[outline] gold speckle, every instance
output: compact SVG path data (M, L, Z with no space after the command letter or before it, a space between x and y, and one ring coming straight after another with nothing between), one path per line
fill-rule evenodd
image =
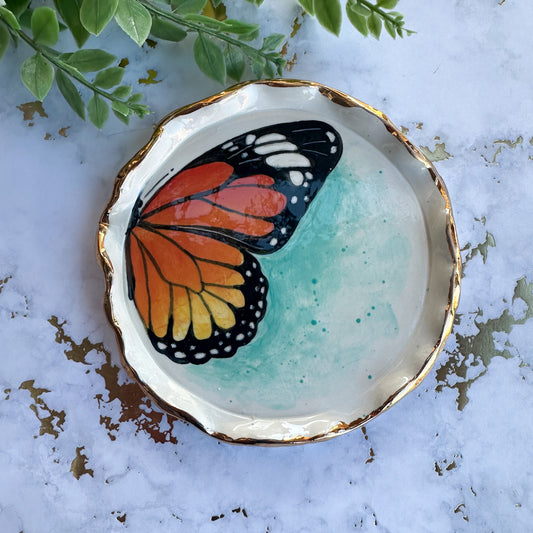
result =
M433 152L426 146L421 146L420 149L428 159L432 162L437 162L449 159L454 156L446 152L445 147L445 143L436 143Z
M61 136L66 138L67 136L67 130L70 129L70 126L66 127L63 127L59 129L58 134Z
M161 443L167 442L177 444L177 439L172 433L176 419L163 413L155 407L136 382L126 381L120 372L120 368L112 363L110 353L101 342L93 343L87 337L77 344L65 331L64 326L66 322L60 322L56 316L52 316L48 321L56 330L55 340L60 344L64 344L68 347L63 351L69 360L91 366L90 371L94 371L104 379L104 385L107 392L107 399L100 393L95 396L100 410L106 411L110 405L116 405L115 399L120 402L120 412L118 418L114 408L109 407L110 415L104 414L100 415L100 424L105 427L111 440L115 440L120 424L126 422L132 422L136 427L136 433L144 432L156 442ZM99 366L93 366L87 360L87 355L94 351L100 358ZM167 428L163 430L160 426L166 422Z
M50 133L46 133L44 139L45 140L51 140L52 138L51 134Z
M29 102L22 104L16 107L23 113L23 121L32 121L36 113L43 118L49 118L44 109L41 101L35 101L33 102ZM27 125L33 126L33 123Z
M416 129L421 130L423 126L423 123L421 122L416 125Z
M155 49L157 45L157 41L153 40L154 39L147 38L145 42L147 46L153 49Z
M0 279L0 293L1 293L5 285L11 278L12 280L12 275L10 275L4 278L5 279Z
M48 389L34 387L34 380L28 380L20 384L19 389L22 390L28 390L34 402L30 407L41 424L39 435L49 434L57 438L59 434L59 430L63 431L62 427L65 421L66 416L65 411L57 411L48 407L44 400L40 397L45 393L50 393Z
M523 138L524 137L520 136L514 141L503 139L494 141L494 144L502 144L507 146L512 149L514 149L523 142Z
M157 72L158 71L151 69L147 69L148 77L146 78L141 78L137 81L141 84L149 85L154 84L160 83L162 80L156 80Z
M471 259L479 253L481 256L484 264L485 264L488 256L488 247L496 247L495 239L493 235L487 231L485 237L485 241L473 248L469 242L461 251L470 250L463 262L463 277L465 272L464 267L469 263Z
M512 301L522 300L526 307L525 312L522 310L522 318L515 318L510 312L509 307L505 308L500 316L483 322L479 320L483 315L483 311L480 309L468 317L478 332L467 336L456 331L454 334L457 347L450 353L448 359L436 372L437 385L436 392L441 392L445 387L455 389L458 394L456 401L459 410L463 410L468 402L468 391L471 385L486 373L488 368L494 357L501 357L509 359L515 356L508 350L512 347L509 342L504 344L505 348L501 349L496 343L494 333L504 333L509 334L516 325L523 325L533 317L533 282L528 284L525 277L518 279L516 284ZM465 316L457 314L455 324L460 325Z
M121 59L118 65L119 67L124 68L128 65L129 65L129 59L126 57L125 57Z
M117 515L116 518L120 523L125 523L126 521L127 514L125 513L122 515Z
M294 38L302 26L303 20L302 20L305 15L305 11L301 14L301 19L299 16L295 17L294 21L293 21L291 29L290 38Z
M88 457L81 452L84 450L84 446L76 447L76 456L73 460L71 464L70 470L73 474L75 478L79 480L83 475L87 474L94 478L94 472L91 468L86 468Z
M365 465L373 462L375 458L375 454L373 449L374 448L370 447L369 452L369 458L365 461ZM367 431L365 426L361 426L361 430L365 440L366 441L370 440L368 438Z
M469 519L467 515L466 514L466 510L465 505L464 503L460 503L454 510L455 515L456 514L461 513L462 515L463 520L467 521L468 523Z
M206 4L202 12L202 15L221 21L227 19L226 8L223 2L220 2L217 7L214 6L212 0L209 0Z
M401 131L403 135L407 135L409 132L410 131L409 128L402 126L401 127Z
M10 397L11 390L10 388L6 388L5 390L4 388L4 394L6 395L4 399L4 400L8 400Z

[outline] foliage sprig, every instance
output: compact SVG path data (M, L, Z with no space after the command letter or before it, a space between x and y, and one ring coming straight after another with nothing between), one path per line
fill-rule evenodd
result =
M5 53L11 40L16 46L21 40L33 50L33 55L23 62L20 69L21 80L30 92L41 101L46 97L54 82L67 103L82 119L88 118L98 129L103 127L112 111L119 120L128 123L132 115L142 117L149 113L148 107L140 103L143 97L142 92L133 93L133 86L121 83L125 72L113 54L97 48L89 49L83 48L91 34L97 36L113 21L140 47L151 37L177 43L194 34L193 54L196 64L205 75L223 84L229 78L240 82L248 66L255 78L281 76L286 62L279 51L286 39L285 35L276 33L269 35L258 41L261 26L239 20L226 18L223 0L53 0L53 5L42 5L32 8L32 0L0 0L0 60ZM345 8L348 19L359 32L379 38L383 26L393 38L414 33L405 29L402 15L394 10L399 0L346 0ZM297 0L306 11L316 17L322 26L338 35L340 31L342 16L341 0ZM55 48L60 40L60 32L69 29L79 49L72 52L64 52ZM246 0L258 7L264 0Z

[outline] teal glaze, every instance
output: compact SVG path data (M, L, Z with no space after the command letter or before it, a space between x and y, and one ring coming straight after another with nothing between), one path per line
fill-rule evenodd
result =
M210 391L214 401L231 408L230 404L258 405L268 410L290 409L313 400L319 391L333 391L337 385L340 373L350 375L360 371L370 379L366 362L374 356L375 339L394 339L398 334L398 322L392 303L403 290L410 259L410 240L402 234L403 216L397 209L395 195L386 176L377 169L363 179L351 171L350 163L342 160L327 180L287 245L277 253L257 257L270 284L266 317L258 324L258 334L251 343L240 348L232 359L212 359L206 365L184 367L185 378L204 391Z

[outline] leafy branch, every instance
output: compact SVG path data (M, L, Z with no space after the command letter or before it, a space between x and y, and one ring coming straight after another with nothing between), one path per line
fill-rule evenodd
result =
M366 37L370 34L379 40L383 26L392 38L401 37L413 34L412 30L405 29L403 15L394 10L400 0L378 0L374 3L368 0L347 0L345 7L347 16L353 27ZM297 0L306 12L316 17L320 24L335 35L339 35L342 21L342 8L340 0Z
M142 93L134 93L131 85L121 84L126 70L119 64L115 64L117 57L101 49L88 49L82 48L91 34L98 36L112 20L140 47L150 36L162 40L178 43L191 34L195 35L193 51L196 64L205 75L223 84L229 78L240 82L248 66L255 78L281 76L286 62L279 51L287 37L276 32L263 38L261 44L256 44L260 29L259 25L226 18L224 0L53 0L54 7L45 6L31 7L32 0L0 0L0 60L5 53L11 41L15 44L23 40L35 53L21 64L20 74L22 82L37 99L42 100L46 97L54 82L70 107L83 119L87 117L97 128L102 128L108 119L111 110L118 119L128 124L132 115L142 117L149 113L148 106L139 103L143 97ZM383 26L393 38L414 33L404 28L403 16L394 10L399 0L346 0L345 8L347 17L353 26L365 36L370 34L379 39ZM337 36L340 32L342 17L341 0L297 0L306 12L316 17L320 24ZM65 53L55 49L61 32L68 29L72 35L79 50ZM246 0L259 7L264 0ZM85 102L78 87L90 95ZM95 75L89 80L87 73Z

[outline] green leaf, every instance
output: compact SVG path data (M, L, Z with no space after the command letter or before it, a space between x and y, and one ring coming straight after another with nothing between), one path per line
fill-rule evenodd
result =
M16 17L20 17L21 14L27 9L29 5L31 0L6 0L6 6Z
M54 70L51 64L39 53L24 61L21 66L20 72L21 80L31 93L40 101L44 100L52 85L54 78Z
M265 0L247 0L247 1L256 5L256 6L260 6L263 2Z
M377 39L379 39L381 33L382 27L382 22L378 15L376 13L372 13L372 14L368 19L368 27L371 34Z
M124 32L128 35L140 46L144 43L150 32L152 21L151 15L141 3L136 0L119 0L118 6L115 15L115 19Z
M64 98L71 108L85 121L85 107L79 92L68 76L62 71L58 69L56 73L55 81L58 88Z
M80 9L76 0L54 0L54 4L61 17L70 30L79 48L83 46L89 37L89 32L82 26L80 18Z
M377 2L377 6L388 10L393 9L395 8L399 1L400 0L380 0Z
M50 46L52 46L57 43L59 36L59 26L55 10L49 7L44 6L35 8L33 11L31 19L31 27L34 39L38 43Z
M348 2L347 7L358 14L364 17L369 17L372 13L372 11L365 6L354 1L349 3Z
M267 78L275 78L276 76L276 69L275 65L271 62L267 60L264 70L264 72Z
M76 68L81 72L94 72L107 67L116 60L116 57L102 50L96 49L82 49L75 52L66 59L65 60L68 64Z
M107 103L96 93L94 93L87 103L87 110L90 121L99 129L102 129L109 116L109 108Z
M200 32L196 40L195 41L193 49L195 61L202 72L207 76L223 84L224 84L226 77L226 67L223 54L220 48L212 41L207 38Z
M122 79L124 75L125 69L120 67L112 67L98 72L93 83L97 86L104 89L109 89L121 83Z
M390 20L385 19L384 22L385 28L386 30L393 39L396 39L396 28L394 24L389 21Z
M224 52L224 56L226 65L226 69L227 73L233 80L237 81L241 80L245 70L245 63L244 56L241 50L237 47L228 45Z
M132 91L132 87L127 85L117 87L112 94L116 97L120 99L123 99L129 97Z
M141 93L134 93L128 98L127 102L131 104L132 102L133 104L137 103L143 99L144 95Z
M174 24L164 19L157 17L153 17L152 21L151 32L152 35L157 38L169 41L178 42L182 40L187 36L187 32L183 30Z
M196 14L201 12L204 8L208 0L172 0L171 4L172 10L176 12L181 14L192 13Z
M6 7L0 6L0 18L2 18L11 28L15 30L19 30L20 29L20 25L17 19L13 13L8 9Z
M313 4L313 0L298 0L298 1L302 7L303 7L306 12L313 16L315 15L315 12Z
M83 1L80 11L80 20L86 30L95 35L101 34L101 32L113 17L117 8L119 0L83 0Z
M269 51L278 49L283 43L286 39L285 35L276 33L269 35L263 39L263 43L261 49L265 51Z
M29 8L21 14L19 18L20 24L21 26L26 28L31 29L31 19L33 11L33 10Z
M261 79L263 75L266 63L266 60L262 58L258 58L254 60L253 59L251 66L253 75L258 79Z
M130 120L130 116L128 115L124 115L121 113L113 109L113 114L121 121L127 125L129 125Z
M248 23L233 19L227 19L223 21L224 26L226 31L232 33L236 35L247 35L255 33L258 31L259 27L257 24Z
M9 32L6 27L2 24L0 24L0 60L1 60L5 53L8 47L9 43Z
M123 115L123 116L127 116L130 114L130 110L128 106L125 103L117 101L112 101L111 104L111 108L115 111Z
M329 31L338 36L340 32L342 17L342 10L340 0L314 0L313 4L316 16L321 25Z
M346 11L348 18L351 23L360 33L366 37L369 33L368 22L366 17L351 9L349 4L346 5Z

